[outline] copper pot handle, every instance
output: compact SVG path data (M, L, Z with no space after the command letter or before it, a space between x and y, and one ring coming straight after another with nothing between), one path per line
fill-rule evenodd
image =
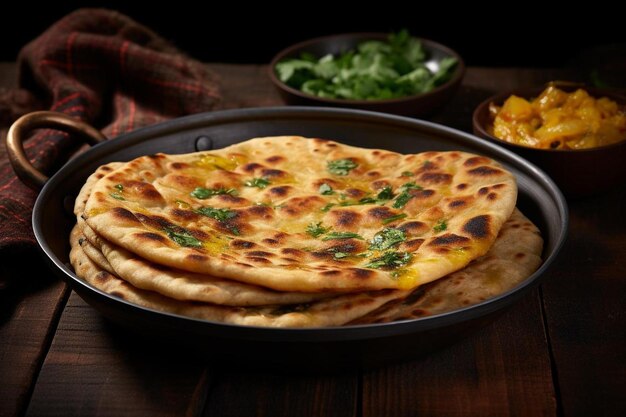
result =
M99 131L86 123L72 118L64 114L50 111L37 111L25 115L21 117L13 123L8 132L6 141L8 154L9 159L14 170L19 179L32 189L37 190L41 189L48 179L48 177L35 168L30 162L26 156L23 145L23 141L26 136L31 130L39 128L51 128L75 134L79 136L88 143L92 145L105 141L106 137Z

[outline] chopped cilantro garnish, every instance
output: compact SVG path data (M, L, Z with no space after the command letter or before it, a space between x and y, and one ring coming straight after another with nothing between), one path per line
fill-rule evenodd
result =
M335 252L334 254L334 258L336 259L340 259L345 258L349 256L349 254L344 252Z
M406 237L405 233L401 230L393 228L386 228L381 231L375 234L370 243L369 249L374 250L386 250L396 245L405 241Z
M386 186L378 193L377 198L379 200L389 200L393 198L394 196L392 189L390 186Z
M220 209L211 207L201 207L197 209L196 208L195 212L222 222L226 221L235 217L237 214L235 211L225 208Z
M413 196L406 191L404 191L397 197L392 207L397 208L402 208L407 204L409 200L413 198Z
M270 181L264 178L254 178L250 180L248 180L243 184L248 187L256 187L262 189L266 188L269 184L270 186Z
M216 195L222 195L226 194L231 195L237 195L237 190L233 188L228 189L222 188L212 189L200 187L196 187L189 195L193 197L199 199L207 199Z
M330 210L333 207L337 205L334 203L329 203L322 207L321 210L322 212L326 212Z
M173 228L166 227L164 230L168 237L176 243L181 246L188 247L202 247L202 242L193 236L190 232L183 228L177 227Z
M323 183L319 188L319 193L323 195L330 195L334 194L334 192L331 186L326 183Z
M117 184L113 187L119 192L111 192L109 195L113 198L119 200L124 201L125 199L122 194L124 189L123 185L121 184Z
M410 190L422 190L423 188L413 182L409 182L401 186L400 189L401 193L397 197L392 207L395 208L403 208L408 202L408 201L414 197L410 192Z
M413 172L409 171L403 171L401 174L401 176L406 177L410 177L416 175Z
M445 219L441 219L433 228L433 230L436 232L441 232L446 230L447 228L447 222Z
M419 185L415 184L415 182L409 182L404 184L400 187L400 191L402 191L402 192L410 190L410 189L421 190L423 189L423 187Z
M306 232L313 237L318 237L321 235L325 234L329 229L322 226L322 222L317 222L319 223L312 223L307 226Z
M411 36L408 31L404 30L390 35L388 40L364 40L353 48L334 55L315 56L309 53L303 53L297 57L292 57L279 61L274 69L279 79L288 85L309 94L321 97L339 99L373 100L388 99L428 92L447 81L452 75L457 62L455 58L449 57L439 60L437 68L430 68L425 63L432 58L420 40Z
M359 235L355 233L351 232L331 232L326 235L322 240L324 241L333 240L337 240L353 238L354 238L362 240L364 239Z
M220 209L211 207L201 207L193 211L200 214L214 219L220 222L225 222L235 217L236 217L237 213L235 211L225 208ZM238 228L231 224L227 224L228 228L233 234L238 236L241 234Z
M327 170L332 174L342 176L346 176L350 171L358 166L355 162L349 159L338 159L340 160L327 161Z
M388 251L381 256L372 260L372 261L365 265L366 268L370 268L379 269L383 268L388 269L395 269L399 267L403 266L409 263L412 258L412 254L406 252L402 252Z
M407 214L403 213L396 215L387 218L382 221L382 224L386 224L399 220L403 219L407 217Z
M426 169L430 168L433 164L431 161L427 160L426 159L423 163L423 168L427 168Z

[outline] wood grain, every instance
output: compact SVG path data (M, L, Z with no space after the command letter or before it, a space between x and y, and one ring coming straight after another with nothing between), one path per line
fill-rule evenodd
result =
M626 263L623 258L626 251L626 224L624 213L626 202L626 186L611 193L571 203L570 235L559 264L543 286L546 317L557 373L564 416L626 416Z
M184 351L166 348L143 341L106 323L97 313L73 292L64 311L51 347L40 374L26 415L31 416L160 416L174 416L197 415L203 403L210 380L200 359Z
M266 374L237 372L221 374L210 392L203 416L237 417L242 416L265 416L269 417L292 416L306 417L310 416L343 417L357 415L358 384L358 372L350 372L334 375L304 375Z
M72 293L56 330L55 310L63 301L63 284L47 284L17 297L0 321L0 374L3 378L0 394L0 415L21 415L32 393L27 415L98 415L279 416L283 415L378 416L478 415L483 416L551 416L626 415L626 336L624 318L626 289L626 267L621 255L626 249L626 230L623 213L626 188L611 194L572 203L570 239L559 264L545 279L541 291L533 292L493 324L456 345L404 364L336 375L304 375L234 371L211 368L202 357L145 343L104 322L97 312ZM536 85L555 78L573 78L569 73L542 70L469 68L459 93L434 120L463 130L471 129L471 113L477 104L494 92L518 86ZM267 76L265 66L212 64L211 68L222 78L224 95L223 108L282 105ZM0 80L5 79L14 67L0 65ZM54 337L48 355L46 333ZM40 362L44 361L35 384Z
M544 336L538 292L534 291L502 317L469 339L419 360L403 364L365 372L363 382L363 417L388 415L397 417L417 415L422 416L556 416L556 406L546 340Z
M31 284L26 284L0 292L0 416L21 415L27 405L37 376L50 344L68 292L66 284L59 281L50 282L45 279L41 282L36 281L51 273L45 269L40 269L38 274L31 274L32 268L22 277L35 281Z

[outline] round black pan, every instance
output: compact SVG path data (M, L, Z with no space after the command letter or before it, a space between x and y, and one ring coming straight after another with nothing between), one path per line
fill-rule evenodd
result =
M339 109L286 107L278 108L244 109L201 114L173 120L136 131L98 145L69 162L48 181L39 195L34 208L33 223L36 238L53 268L83 298L107 318L128 328L205 350L208 356L225 360L322 369L360 365L375 365L406 359L438 348L462 337L487 323L533 288L546 273L561 248L567 233L568 214L565 200L556 186L542 171L509 151L465 133L424 121L369 112ZM76 277L68 263L68 236L75 219L71 212L75 196L87 177L100 165L113 161L126 161L142 155L157 153L183 153L220 148L251 138L277 135L297 135L330 139L356 146L387 149L404 153L415 153L430 150L460 150L481 154L496 159L516 175L519 188L518 207L541 229L545 242L542 267L512 291L477 305L436 316L384 324L308 329L282 329L236 326L205 321L161 312L134 305L102 292Z

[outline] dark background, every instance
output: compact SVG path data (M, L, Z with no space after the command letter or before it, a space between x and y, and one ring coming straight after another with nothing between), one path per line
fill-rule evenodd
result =
M163 1L153 2L142 0L141 2L93 1L34 4L26 1L7 3L0 7L3 19L0 28L0 59L6 61L15 60L19 49L60 17L79 7L106 7L118 10L149 26L191 55L203 61L243 63L266 63L278 51L295 42L322 35L356 31L393 31L408 27L413 35L433 39L458 51L469 65L498 66L558 67L577 64L590 51L603 50L602 45L626 44L626 22L620 12L601 2L587 3L585 8L577 8L573 3L567 6L553 6L543 3L516 2L484 3L473 2L459 6L443 1L427 3L382 1L370 6L358 3L295 1L279 7L267 0L248 6L244 2L229 0L217 2ZM623 46L617 53L625 52Z

